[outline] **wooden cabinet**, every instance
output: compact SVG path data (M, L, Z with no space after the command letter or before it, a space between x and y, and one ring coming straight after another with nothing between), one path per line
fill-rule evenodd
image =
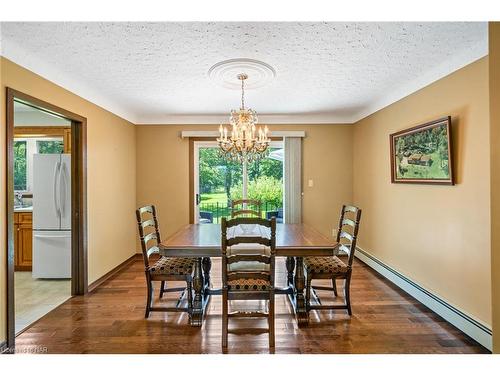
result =
M15 270L18 271L31 271L32 269L33 230L32 223L32 212L14 212L14 226Z
M63 153L71 153L71 127L49 126L45 127L41 126L16 126L14 129L14 136L22 138L25 137L34 137L36 134L36 138L42 138L46 137L51 138L58 137L62 137L63 141Z
M64 149L64 153L68 153L69 155L71 152L71 128L65 128L64 131L63 135Z

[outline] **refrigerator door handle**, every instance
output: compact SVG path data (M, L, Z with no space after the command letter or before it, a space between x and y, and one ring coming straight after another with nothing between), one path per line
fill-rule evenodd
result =
M65 215L65 209L64 204L65 196L63 199L63 195L65 191L64 188L66 187L64 186L65 180L65 164L61 162L59 177L59 207L61 218Z
M57 189L58 185L57 180L58 182L58 174L60 174L60 173L61 161L57 162L54 168L53 183L53 198L56 215L60 217L61 215L58 199L58 194Z

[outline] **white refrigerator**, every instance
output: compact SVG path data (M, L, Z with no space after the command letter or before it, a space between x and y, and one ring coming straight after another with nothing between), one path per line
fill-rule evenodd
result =
M71 278L71 159L69 154L33 154L33 245L32 278Z

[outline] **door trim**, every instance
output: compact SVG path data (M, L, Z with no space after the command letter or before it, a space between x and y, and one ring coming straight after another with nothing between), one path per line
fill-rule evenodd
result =
M71 289L72 295L82 295L87 293L88 289L87 262L87 192L86 188L87 176L87 119L79 115L11 88L6 87L6 161L7 165L6 172L7 190L6 188L7 260L7 344L10 352L15 352L15 310L14 287L14 252L13 233L14 223L13 219L14 211L13 167L14 159L13 150L14 128L14 99L36 108L57 115L71 121L71 164L72 184L71 189L72 195L71 199L72 209L72 246L71 255L72 261L71 270L72 274Z

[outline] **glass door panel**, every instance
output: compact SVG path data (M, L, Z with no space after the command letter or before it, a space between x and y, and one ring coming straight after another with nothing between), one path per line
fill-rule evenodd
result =
M241 163L227 161L219 155L217 142L195 142L194 153L195 166L194 171L194 215L195 223L219 223L222 216L230 217L230 208L232 199L243 199L246 182L246 197L250 199L256 199L261 201L262 217L267 218L276 217L278 222L282 222L283 212L283 142L272 142L267 157L259 161L249 163L246 168L247 178L244 178L244 167Z

